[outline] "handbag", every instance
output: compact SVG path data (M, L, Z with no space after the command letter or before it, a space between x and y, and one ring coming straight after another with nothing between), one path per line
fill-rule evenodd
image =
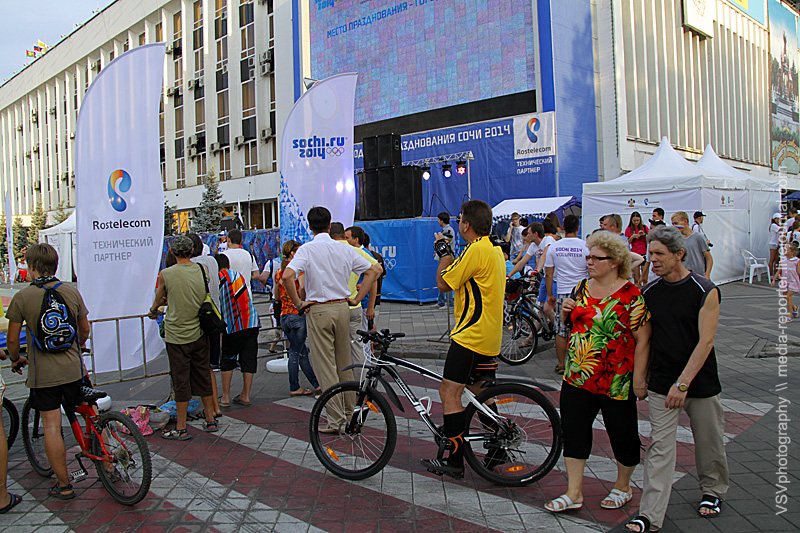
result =
M204 300L200 307L198 314L201 329L207 334L211 334L222 333L226 331L227 327L226 323L223 321L219 312L210 296L208 289L208 280L202 265L198 264L203 276L206 295Z

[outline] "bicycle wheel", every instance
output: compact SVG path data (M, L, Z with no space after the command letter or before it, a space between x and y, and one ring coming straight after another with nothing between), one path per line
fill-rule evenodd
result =
M476 473L493 483L506 486L524 486L539 480L553 469L561 453L563 444L561 434L560 417L553 403L539 391L523 384L512 383L493 386L480 393L476 399L487 406L493 403L503 422L499 424L480 412L472 402L466 407L467 427L465 438L465 459Z
M19 414L13 402L7 398L3 398L2 405L3 411L2 418L4 430L7 441L7 446L9 451L15 440L19 431L19 425L20 423Z
M93 434L91 445L93 455L110 457L110 461L96 460L95 464L98 476L106 489L118 503L133 505L141 501L149 490L151 479L151 459L149 449L141 432L132 419L118 412L110 411L100 416L95 424L96 431L102 436L102 440Z
M352 381L337 384L325 391L312 407L310 422L310 438L313 450L320 462L330 471L340 477L351 480L361 480L376 474L386 465L393 454L397 438L397 430L394 415L387 401L374 388L367 386L363 392L359 383ZM320 431L330 430L334 433L325 433Z
M44 432L44 428L39 411L31 407L29 398L24 405L22 413L22 429L23 445L29 461L34 470L40 475L44 477L49 477L53 474L53 470L50 465L45 452Z
M502 361L510 365L520 365L525 363L534 355L538 342L538 335L535 334L536 330L530 317L524 314L518 313L511 315L508 324L504 324L502 340L501 350L498 356ZM524 345L526 342L531 344Z

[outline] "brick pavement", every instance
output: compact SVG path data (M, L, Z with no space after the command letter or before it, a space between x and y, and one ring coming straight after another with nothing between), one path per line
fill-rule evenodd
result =
M307 416L314 399L288 397L287 375L262 372L255 377L253 407L228 409L219 434L204 434L194 425L192 442L168 442L155 436L147 438L154 458L154 479L150 495L133 510L112 501L93 474L77 486L78 498L64 503L45 496L51 480L38 477L27 464L19 439L10 452L9 488L24 494L26 500L7 515L0 515L0 527L8 531L527 531L624 531L619 525L635 513L641 491L635 487L635 500L619 512L599 509L599 500L612 488L615 469L604 431L595 431L596 443L585 477L586 506L576 513L553 515L542 510L542 504L566 490L563 461L540 483L521 489L495 487L469 473L463 482L434 478L420 467L417 460L436 453L428 437L409 435L414 447L404 452L399 451L382 473L362 482L347 482L324 471L308 445ZM779 378L774 345L777 341L777 299L766 283L750 285L735 283L723 286L722 318L716 342L724 391L728 458L733 482L721 517L710 520L697 517L699 496L687 420L683 419L676 479L664 531L797 531L800 527L800 506L796 505L800 454L794 446L788 447L787 512L776 516L778 417L780 398L788 399L788 419L796 418L798 357L788 357L786 378ZM384 303L379 324L410 334L399 347L402 353L426 357L422 364L440 366L445 345L434 342L447 328L447 314L429 306ZM156 403L168 395L168 379L160 377L106 386L118 409L134 403ZM552 342L541 344L537 356L525 366L500 368L503 374L530 378L556 388ZM800 323L788 325L788 343L800 343ZM646 402L640 402L642 440L647 443ZM793 442L800 442L796 422L789 422L787 430ZM26 395L19 387L9 387L9 396L16 400ZM440 413L436 389L425 391L434 400L434 413ZM413 385L421 389L431 385L412 378ZM641 468L633 476L637 487L641 482ZM775 387L786 381L786 390L777 393ZM238 375L234 380L233 390L240 386ZM395 413L402 422L409 414ZM258 308L266 315L263 299ZM800 350L790 344L789 352Z

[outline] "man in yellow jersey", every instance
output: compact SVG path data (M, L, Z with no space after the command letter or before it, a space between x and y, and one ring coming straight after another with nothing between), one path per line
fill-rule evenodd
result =
M489 237L492 221L491 208L485 201L471 200L462 205L458 222L460 233L468 244L457 260L446 241L438 235L434 248L440 259L437 271L437 287L444 292L455 290L455 310L456 324L451 332L451 342L445 364L442 383L439 390L444 414L444 433L449 441L449 456L443 460L422 460L422 464L431 472L438 475L446 474L460 480L464 475L463 454L463 434L466 424L461 396L466 385L475 393L479 392L485 382L493 382L497 365L496 359L501 347L505 268L504 257L499 247L494 246Z

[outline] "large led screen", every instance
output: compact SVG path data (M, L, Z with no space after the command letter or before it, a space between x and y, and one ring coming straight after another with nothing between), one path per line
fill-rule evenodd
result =
M359 77L356 95L355 124L363 124L434 109L532 90L535 86L534 38L532 4L531 0L410 0L406 1L366 0L309 0L311 75L315 80L346 72L357 72Z

